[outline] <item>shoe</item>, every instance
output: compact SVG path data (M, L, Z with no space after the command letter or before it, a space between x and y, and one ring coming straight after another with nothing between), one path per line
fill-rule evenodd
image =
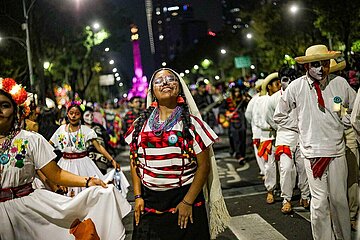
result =
M239 163L240 166L244 166L246 162L244 157L242 157L238 159Z
M292 212L292 206L290 202L286 200L287 201L284 201L282 206L281 211L283 214L288 214Z
M310 201L307 199L300 199L300 206L304 207L305 209L309 209L310 207Z
M274 196L272 191L268 191L266 201L267 204L273 204L275 201Z

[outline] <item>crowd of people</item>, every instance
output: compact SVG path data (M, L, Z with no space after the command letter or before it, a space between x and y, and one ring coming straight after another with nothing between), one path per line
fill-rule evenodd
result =
M358 182L359 178L360 95L339 72L345 68L345 62L335 62L342 53L328 50L325 45L315 45L308 48L305 55L294 59L304 68L303 72L285 66L261 79L234 82L212 86L202 79L197 81L196 88L189 89L183 78L175 71L169 68L156 69L150 81L146 100L134 95L120 111L108 102L102 105L75 99L67 103L65 112L49 106L41 107L30 101L30 107L26 104L27 92L11 78L0 79L0 209L1 215L0 226L0 239L19 239L26 234L32 239L40 239L43 232L54 233L57 239L66 239L72 234L77 238L91 235L90 239L125 239L125 230L121 219L130 212L130 206L126 199L129 184L119 165L113 158L121 151L129 151L132 184L135 202L133 239L185 239L213 239L228 226L230 217L222 196L216 161L212 146L219 139L218 135L229 139L230 156L241 166L255 156L267 193L263 203L271 204L275 202L274 190L279 190L283 199L280 211L285 214L293 213L292 199L295 187L299 188L301 196L298 204L310 211L313 239L351 239L351 230L356 231L359 206ZM254 156L247 156L247 134L250 130ZM120 186L107 185L118 172L121 177Z

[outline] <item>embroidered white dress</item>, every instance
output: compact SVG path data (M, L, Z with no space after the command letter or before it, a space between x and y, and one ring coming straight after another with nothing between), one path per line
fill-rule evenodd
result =
M125 238L125 230L121 219L130 212L131 206L112 185L108 185L108 188L96 187L91 187L83 191L74 198L60 195L44 189L37 189L29 195L0 203L0 239L7 240L43 240L47 239L60 240L75 239L75 237L69 233L69 228L75 219L83 220L90 218L95 224L96 230L101 239L112 239L116 240ZM14 138L11 145L0 157L0 188L16 187L33 182L35 175L35 171L43 167L56 157L50 144L39 134L21 130L18 135ZM3 157L4 153L9 157Z
M82 153L86 151L86 142L90 141L97 138L97 136L94 130L82 124L78 131L74 132L68 132L68 125L61 125L53 135L50 140L54 144L55 148L59 150L64 153ZM87 156L79 158L73 159L68 159L63 157L59 160L58 164L61 168L70 172L77 175L84 176L91 176L100 178L106 182L113 179L114 174L115 170L110 171L109 173L104 176L93 161ZM127 189L130 186L124 174L121 173L121 185L123 196L126 197ZM86 188L74 187L76 188L69 188L68 196L72 196L77 194Z

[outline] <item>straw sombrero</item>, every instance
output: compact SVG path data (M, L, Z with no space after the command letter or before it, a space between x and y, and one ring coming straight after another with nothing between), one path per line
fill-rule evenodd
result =
M261 95L266 95L267 93L267 85L273 80L277 78L278 78L278 72L276 72L269 74L262 82L261 91Z
M330 69L329 73L332 73L343 70L346 66L346 61L342 61L338 63L337 64L336 60L332 59L330 61Z
M255 88L256 90L260 90L262 85L262 83L264 79L258 79L255 83Z
M327 47L324 45L315 45L308 48L307 49L305 53L305 56L296 57L295 59L299 64L303 64L311 62L319 61L323 60L334 59L342 55L340 51L329 51Z

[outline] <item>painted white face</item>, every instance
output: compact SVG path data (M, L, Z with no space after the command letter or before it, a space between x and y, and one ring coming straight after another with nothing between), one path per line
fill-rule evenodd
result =
M309 75L314 78L314 79L319 81L323 79L323 75L322 68L321 66L319 67L310 67L309 71Z
M285 90L288 86L290 84L291 80L289 77L285 76L284 75L281 79L281 85L283 90Z
M93 122L93 113L90 111L86 111L83 116L84 120L85 123L91 125Z

